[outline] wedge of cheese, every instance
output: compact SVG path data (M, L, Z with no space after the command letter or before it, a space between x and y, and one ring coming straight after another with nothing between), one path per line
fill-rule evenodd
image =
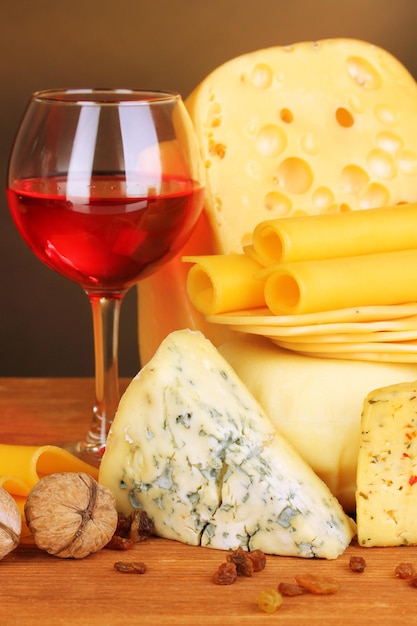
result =
M243 335L220 346L219 351L226 359L281 433L294 447L303 458L326 483L346 511L353 513L355 509L356 474L358 458L361 416L364 398L374 389L396 383L417 380L417 364L404 364L358 361L348 361L329 358L325 359L299 355L279 348L263 337Z
M186 100L205 162L207 179L205 207L198 229L181 254L158 273L140 283L138 290L139 345L142 364L149 359L168 332L183 327L198 328L217 345L224 337L219 337L219 328L209 324L190 306L185 293L186 271L181 262L182 254L241 253L244 245L250 245L254 228L260 222L293 215L322 214L388 206L417 201L417 83L406 68L388 52L369 43L350 39L333 39L258 50L235 58L218 67L203 80ZM170 289L168 315L166 288Z
M110 432L99 475L100 482L110 488L116 497L118 509L127 515L135 508L143 508L153 520L157 534L163 537L224 550L242 547L249 550L260 549L267 553L292 556L335 558L343 552L354 535L354 526L328 488L279 433L229 365L209 341L199 332L184 330L169 334L155 355L130 384L122 399Z
M374 390L369 394L364 402L357 473L357 490L356 494L357 510L358 538L359 544L366 547L377 546L417 545L417 383L415 382L397 384Z

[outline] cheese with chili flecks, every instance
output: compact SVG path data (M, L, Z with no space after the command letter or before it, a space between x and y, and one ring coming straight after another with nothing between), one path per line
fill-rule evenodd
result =
M417 544L417 382L394 384L372 391L365 400L362 418L357 474L357 489L356 493L358 542L362 546L389 546Z

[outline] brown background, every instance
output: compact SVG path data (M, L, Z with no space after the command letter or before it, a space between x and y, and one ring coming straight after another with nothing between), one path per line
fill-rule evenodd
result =
M159 88L179 91L184 97L215 67L237 55L264 47L332 37L353 37L367 40L385 48L397 56L417 78L417 0L239 0L3 0L0 12L0 82L1 104L0 127L0 175L4 189L8 156L14 134L31 92L42 88L96 86ZM10 219L3 189L0 198L0 376L93 376L92 325L88 300L79 287L45 268L22 243ZM125 376L133 376L139 368L137 349L135 290L131 290L123 304L121 318L120 372Z

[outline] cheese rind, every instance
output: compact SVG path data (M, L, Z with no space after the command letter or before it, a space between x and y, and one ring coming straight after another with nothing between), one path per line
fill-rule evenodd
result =
M365 399L362 419L357 474L356 502L357 506L358 542L364 547L378 546L417 545L417 383L413 381L389 386L373 390Z
M200 544L221 549L232 549L241 546L247 549L261 548L267 553L306 557L335 558L343 552L354 534L353 525L327 487L276 430L266 415L222 356L200 333L184 330L170 334L163 342L155 355L130 384L121 401L109 435L106 450L101 464L99 480L114 492L119 511L129 513L134 508L143 508L153 520L158 535L194 545Z

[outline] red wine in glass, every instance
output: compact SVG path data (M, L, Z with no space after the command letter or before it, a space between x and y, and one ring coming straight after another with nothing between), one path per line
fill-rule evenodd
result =
M11 213L20 235L38 258L51 269L80 285L88 295L92 307L95 348L96 398L91 425L85 439L71 446L72 451L94 464L98 465L119 400L118 377L118 333L120 305L127 290L176 255L190 236L202 210L204 194L204 175L194 131L180 96L169 92L148 92L132 90L90 90L50 90L33 94L19 129L10 158L7 195Z

